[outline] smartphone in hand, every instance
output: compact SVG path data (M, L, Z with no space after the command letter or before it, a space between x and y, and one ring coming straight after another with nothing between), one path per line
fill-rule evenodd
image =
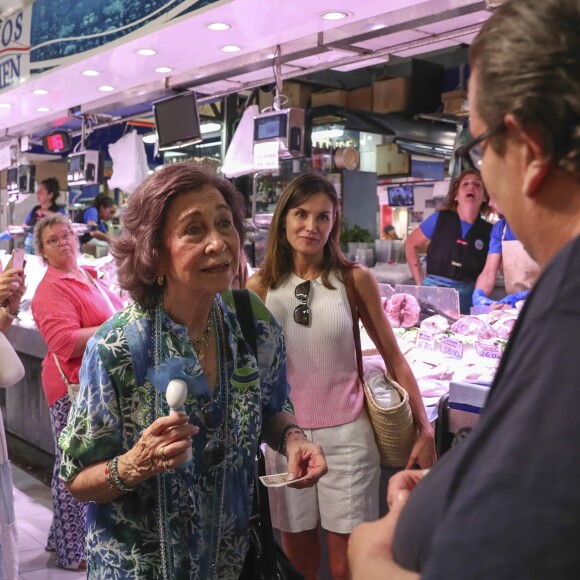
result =
M12 255L10 259L6 269L11 269L24 268L25 262L25 250L18 248L13 250ZM12 282L12 286L19 286L18 282Z

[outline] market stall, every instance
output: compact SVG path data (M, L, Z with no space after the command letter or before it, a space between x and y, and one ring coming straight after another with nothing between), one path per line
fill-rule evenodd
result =
M492 310L475 315L459 316L456 290L448 289L397 285L394 289L388 285L379 284L385 310L402 352L408 361L417 380L430 421L437 419L441 399L450 393L450 384L454 383L453 402L457 410L462 410L461 404L471 405L472 388L460 386L466 384L489 386L492 382L504 349L519 312L519 308ZM361 325L361 342L365 363L370 367L383 363L367 333ZM481 397L476 396L480 410L484 406ZM476 387L477 395L481 395L482 389ZM468 412L475 413L472 408Z

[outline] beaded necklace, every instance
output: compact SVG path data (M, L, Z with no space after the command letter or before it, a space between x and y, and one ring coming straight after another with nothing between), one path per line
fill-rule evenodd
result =
M190 343L195 350L197 354L199 362L202 363L203 359L204 359L208 349L209 344L209 340L214 329L215 325L214 320L211 310L204 331L197 339L190 339ZM215 300L212 304L212 310L215 303Z
M223 434L226 453L224 459L221 464L215 467L215 490L213 522L209 555L209 568L208 580L216 580L218 572L217 564L222 533L222 528L224 516L225 490L225 485L229 447L229 399L230 387L227 375L227 349L224 325L220 311L216 316L216 328L218 371L216 390L216 396L224 417Z
M209 552L209 569L205 577L209 580L217 580L217 563L222 533L225 497L225 483L227 467L227 458L229 447L229 384L227 376L227 349L224 325L215 299L212 305L206 329L211 326L207 340L209 345L209 337L212 329L216 329L217 357L217 380L215 395L224 416L223 434L226 451L226 457L222 463L215 467L215 490L213 516L213 522ZM160 542L160 555L163 580L168 580L173 577L174 564L170 548L171 544L167 510L167 499L171 473L163 472L157 476L157 525ZM155 368L159 369L161 362L161 337L164 308L161 303L155 309L152 338L152 347ZM164 398L158 390L152 387L153 412L154 419L164 415L167 411L163 408ZM198 353L198 359L201 365L201 357Z

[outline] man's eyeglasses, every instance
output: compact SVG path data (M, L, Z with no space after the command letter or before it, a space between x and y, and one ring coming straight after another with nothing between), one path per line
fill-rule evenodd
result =
M221 428L224 421L223 411L217 401L210 401L201 408L198 415L202 424L206 431L211 432L216 431L215 435L205 446L202 453L202 458L205 464L209 467L214 467L222 463L226 455L226 448L225 443L222 438Z
M480 171L482 162L483 152L481 145L483 141L498 133L500 129L490 129L481 134L473 139L468 143L456 149L455 154L456 158L461 158L467 160L474 169Z
M69 242L75 236L71 232L67 232L59 236L54 236L47 239L44 243L54 248L55 247L60 246L60 242Z
M311 280L307 280L297 285L294 292L295 296L301 303L294 310L294 318L295 322L301 325L308 326L310 322L310 310L307 302L311 287Z

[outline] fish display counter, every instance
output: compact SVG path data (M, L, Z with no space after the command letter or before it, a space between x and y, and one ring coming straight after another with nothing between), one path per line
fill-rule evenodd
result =
M511 308L492 310L476 315L460 316L457 292L453 289L410 286L398 286L391 288L386 285L379 285L386 315L393 329L399 345L417 380L430 421L437 417L440 399L448 394L450 382L478 383L491 384L506 344L519 313L518 309ZM370 366L382 364L382 359L361 324L361 345L365 364Z

